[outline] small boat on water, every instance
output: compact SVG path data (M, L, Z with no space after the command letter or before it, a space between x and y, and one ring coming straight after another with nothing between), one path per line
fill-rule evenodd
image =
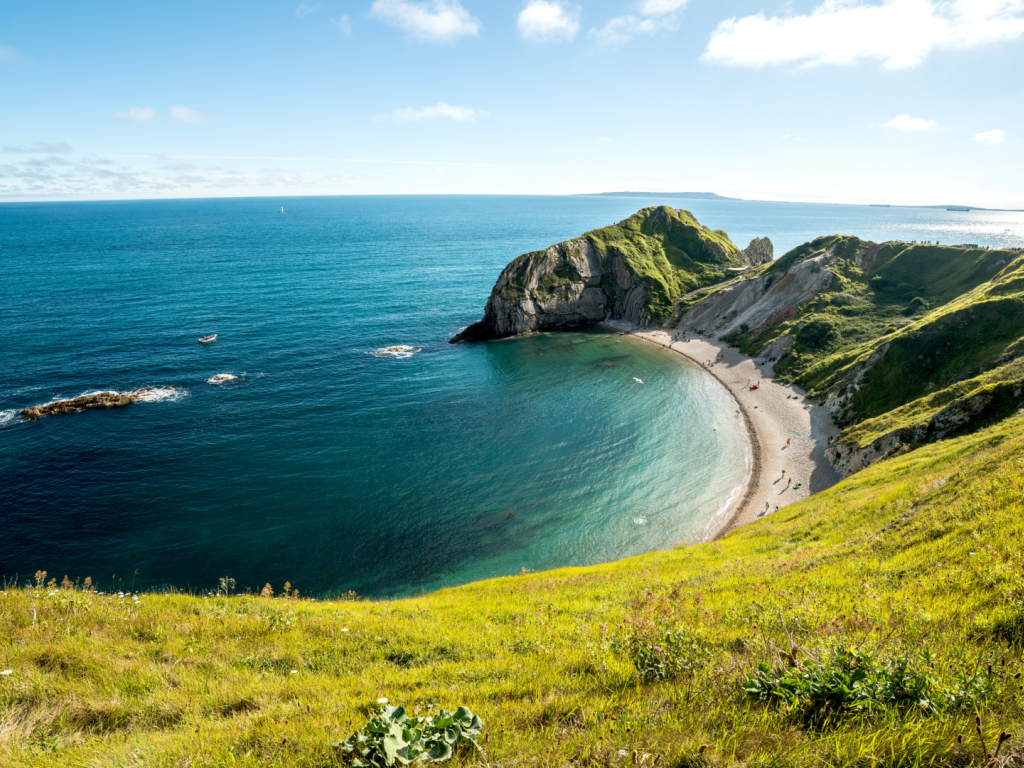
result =
M202 344L212 342L216 340L218 334L213 334L206 336L200 337L198 341Z

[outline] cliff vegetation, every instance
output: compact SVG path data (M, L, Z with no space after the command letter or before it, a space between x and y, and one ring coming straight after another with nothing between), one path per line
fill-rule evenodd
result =
M976 429L1015 412L1024 405L1018 359L1024 349L1024 256L1020 250L995 250L898 243L874 244L851 237L822 237L793 250L749 277L750 282L780 280L810 261L819 261L830 279L819 282L802 303L790 305L762 323L729 328L725 338L748 354L776 356L775 375L806 388L809 394L826 402L845 431L838 452L862 451L877 442L873 455L862 457L866 462L900 446L923 443ZM858 460L847 469L858 469L864 461Z
M728 268L736 269L771 258L771 241L758 240L742 252L723 231L702 226L689 212L664 206L643 209L620 223L589 232L578 238L517 257L502 271L487 302L483 319L464 330L452 341L475 341L538 332L580 328L611 318L644 325L661 324L671 316L679 300L688 292L726 280Z

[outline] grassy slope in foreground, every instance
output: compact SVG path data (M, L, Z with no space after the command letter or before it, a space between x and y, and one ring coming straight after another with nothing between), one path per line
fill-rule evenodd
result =
M13 671L0 679L0 764L7 766L317 766L333 764L329 744L348 735L381 696L420 709L466 705L483 717L489 735L481 765L617 765L660 754L660 766L733 765L966 765L982 755L973 724L977 709L990 751L1000 728L1024 738L1020 681L1024 612L1021 541L1024 485L1024 416L1015 416L981 432L925 447L874 465L831 489L712 543L591 567L496 579L393 603L146 595L134 601L67 589L8 588L0 598L0 668ZM776 668L795 646L797 661L820 659L829 674L840 672L829 654L846 647L874 655L869 667L889 668L888 681L855 711L822 721L807 714L822 701L800 698L791 710L755 699L741 687L760 662ZM672 656L675 679L643 683L628 650L653 664Z

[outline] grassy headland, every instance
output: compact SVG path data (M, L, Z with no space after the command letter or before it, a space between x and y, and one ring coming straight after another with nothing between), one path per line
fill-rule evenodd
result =
M761 328L740 330L726 339L751 355L783 336L793 337L793 348L774 366L778 377L804 387L813 398L839 393L836 422L852 429L843 437L864 446L893 429L906 429L927 440L981 427L1016 410L1002 392L1019 390L1020 366L997 372L1017 359L1024 347L1024 257L1020 250L991 250L894 243L873 246L854 237L830 236L800 246L757 272L755 276L780 275L796 262L829 253L833 258L829 264L834 273L831 286L795 312ZM985 404L972 403L980 412L953 430L937 430L932 420L953 401L983 394ZM987 397L995 386L997 398Z
M1017 755L1024 732L1020 671L1024 669L1024 560L1019 545L1024 525L1024 416L1014 416L984 430L889 458L820 494L717 541L605 565L496 579L402 601L308 600L290 597L101 594L71 585L7 586L0 598L0 671L0 747L4 766L326 766L340 762L330 745L362 725L381 696L423 712L465 704L486 722L482 754L457 757L455 762L507 766L664 765L981 765L1003 729L1015 735L1000 755Z

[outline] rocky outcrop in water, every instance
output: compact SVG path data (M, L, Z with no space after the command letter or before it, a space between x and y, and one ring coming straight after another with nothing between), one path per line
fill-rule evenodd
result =
M689 213L662 207L645 209L618 224L551 247L519 256L502 271L488 299L483 319L460 332L450 341L475 341L548 331L579 329L611 318L641 325L663 321L671 311L675 300L690 290L723 279L726 268L741 265L740 252L725 233L702 226ZM756 251L763 256L763 242Z
M44 416L67 414L90 409L121 407L128 405L145 396L154 394L156 390L140 390L129 393L121 393L110 391L93 393L72 399L53 402L45 405L26 408L21 411L21 417L32 419L38 419ZM172 386L163 389L172 390Z
M774 247L772 241L767 237L753 239L748 247L742 251L738 257L741 260L752 266L758 266L762 264L770 263L774 258Z

